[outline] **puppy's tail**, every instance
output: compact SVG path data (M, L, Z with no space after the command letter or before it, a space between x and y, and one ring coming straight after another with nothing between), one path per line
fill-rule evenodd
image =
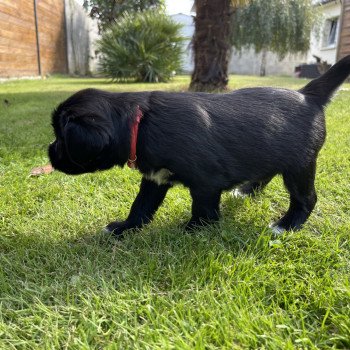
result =
M298 91L303 94L314 99L319 105L324 106L329 102L332 96L336 90L346 79L350 74L350 55L348 55L332 66L328 71L318 78L311 81L306 86Z

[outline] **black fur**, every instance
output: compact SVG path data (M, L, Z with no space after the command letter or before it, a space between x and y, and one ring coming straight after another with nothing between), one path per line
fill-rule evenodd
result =
M242 191L249 194L264 187L277 174L282 174L286 186L290 194L290 206L288 211L275 225L282 229L299 229L309 216L317 201L314 183L317 155L325 140L324 108L334 92L350 73L350 56L346 56L321 77L312 81L299 91L271 88L255 88L243 89L225 94L148 92L136 93L112 93L91 89L80 91L65 101L54 111L52 122L57 139L49 146L49 156L54 167L68 174L78 174L111 168L115 165L124 166L128 159L130 148L130 131L139 105L144 115L139 128L137 147L138 169L144 175L138 195L126 220L122 222L113 222L106 227L117 235L128 229L139 227L150 221L171 186L178 181L189 188L193 200L192 213L188 228L218 220L220 196L223 191L239 186ZM167 169L158 184L154 174L162 169Z

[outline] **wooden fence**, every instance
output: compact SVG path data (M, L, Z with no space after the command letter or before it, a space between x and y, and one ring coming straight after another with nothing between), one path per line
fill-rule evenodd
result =
M339 41L338 52L338 57L339 59L347 55L350 55L350 0L343 0L342 5L342 9L341 28Z
M48 73L67 73L67 62L64 0L0 0L0 77L44 75Z

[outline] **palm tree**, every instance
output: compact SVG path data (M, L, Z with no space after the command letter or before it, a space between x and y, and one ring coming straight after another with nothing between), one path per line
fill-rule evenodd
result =
M193 39L194 63L194 70L191 81L190 90L197 91L217 91L226 89L228 81L228 66L231 50L231 45L230 36L232 27L231 22L234 9L238 4L246 3L246 0L195 0L194 4L196 12L195 23L195 33Z

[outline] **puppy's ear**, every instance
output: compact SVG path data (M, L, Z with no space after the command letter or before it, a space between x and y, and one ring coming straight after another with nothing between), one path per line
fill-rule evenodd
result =
M64 129L64 138L67 152L72 161L78 164L83 165L95 159L110 142L111 136L111 129L105 128L104 125L95 125L93 123L73 118L68 120ZM91 118L91 122L95 119Z

